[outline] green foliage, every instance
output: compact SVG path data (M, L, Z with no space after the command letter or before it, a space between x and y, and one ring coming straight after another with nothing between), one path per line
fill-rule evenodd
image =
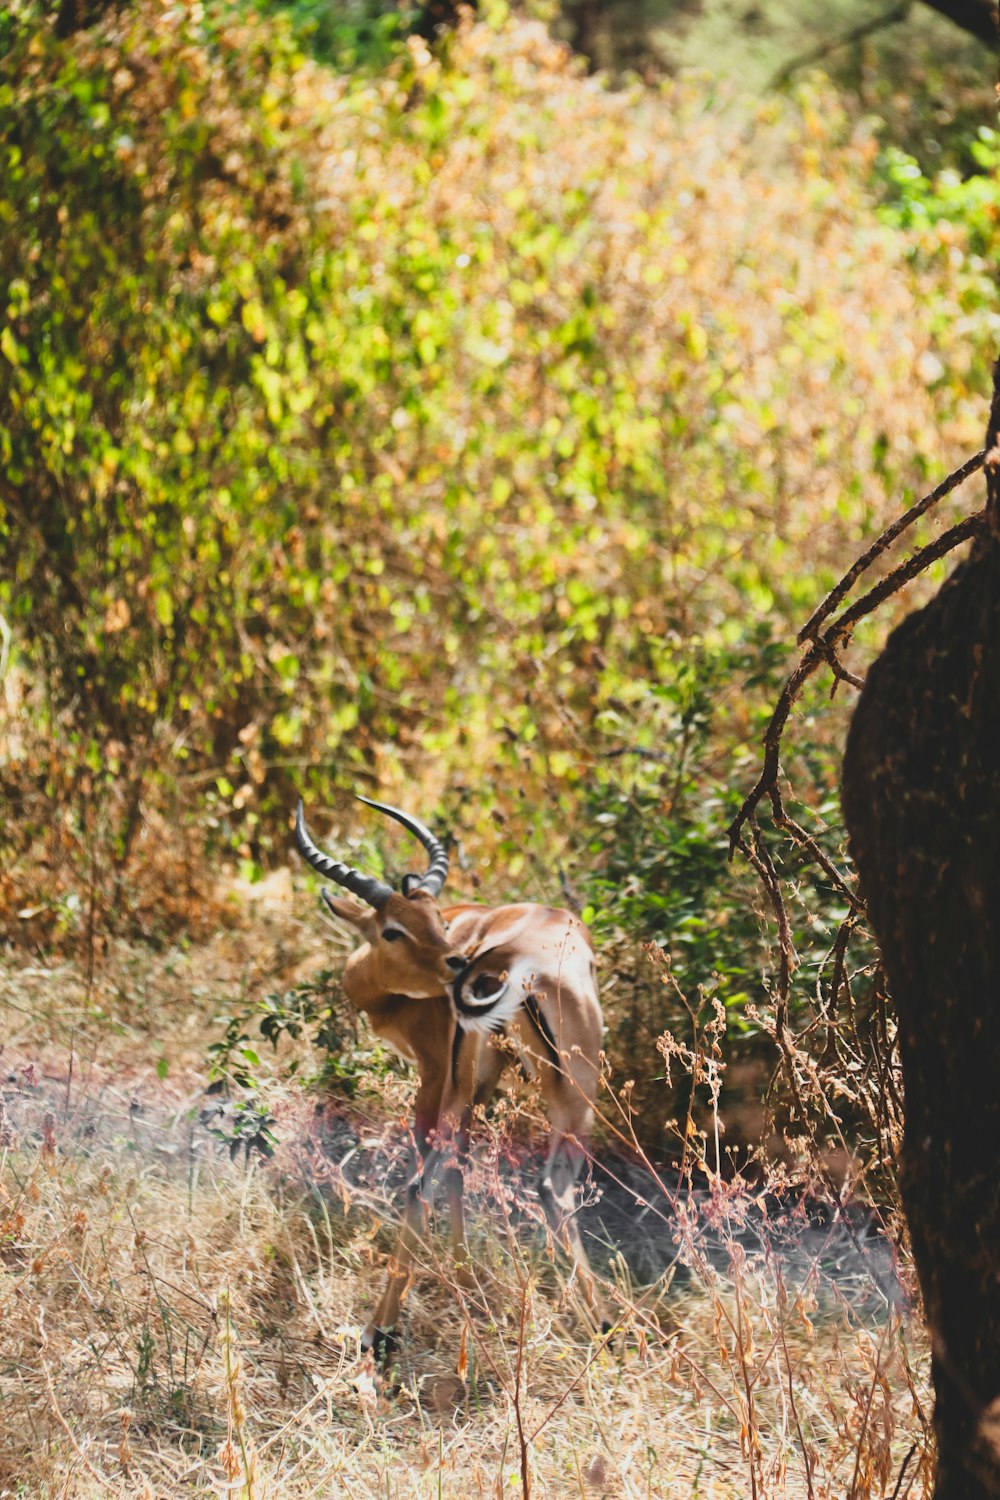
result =
M674 977L682 989L691 992L714 977L720 982L727 1006L745 1000L745 981L760 941L759 924L744 890L737 891L729 868L726 829L740 802L739 790L721 785L706 763L723 732L715 702L728 685L751 666L760 672L770 657L769 680L785 653L768 642L766 625L752 651L698 653L653 687L645 701L645 721L628 752L629 769L593 778L586 791L586 823L594 829L594 875L587 886L588 904L583 913L600 941L627 939L656 944L670 952Z
M370 1069L359 1055L358 1041L354 1020L339 993L338 976L328 970L320 970L313 978L280 995L273 993L266 995L257 1008L260 1033L276 1051L282 1036L295 1040L307 1034L312 1046L324 1054L320 1063L319 1081L327 1088L348 1097L355 1093L360 1080ZM289 1063L289 1072L298 1071L297 1060Z
M756 638L736 651L699 652L673 677L664 677L643 701L643 725L633 725L631 754L613 760L587 785L584 820L593 831L583 917L591 926L614 987L621 987L606 1045L614 1077L634 1079L630 1105L643 1116L646 1140L652 1124L661 1125L664 1103L663 1074L649 1041L666 1030L691 1043L693 1018L721 1005L731 1056L759 1062L770 1055L767 975L771 967L771 936L755 875L741 858L730 864L727 831L757 770L753 756L736 753L739 769L714 765L720 743L732 742L725 721L725 696L734 683L766 689L765 702L776 699L785 670L785 651L763 623ZM810 862L775 839L779 872L796 899L789 905L793 939L804 981L793 992L789 1021L797 1031L815 1022L818 977L828 979L832 938L846 914L842 896ZM795 739L795 781L809 793L806 805L787 792L788 811L812 828L820 846L836 865L844 862L838 800L839 749L826 731L829 708L824 686L802 705L804 722Z
M973 272L994 242L996 202L984 188L933 183L877 212L870 152L831 97L815 90L764 108L748 133L727 123L696 83L616 92L582 73L542 29L490 9L435 58L419 44L366 57L367 69L341 76L307 58L292 23L216 2L169 9L139 0L64 43L34 5L13 12L0 103L0 612L14 632L0 788L8 800L2 894L8 910L72 910L77 930L129 915L146 880L159 923L177 900L188 916L201 854L255 871L287 857L289 812L300 789L320 809L363 785L442 820L473 856L465 887L552 899L561 860L589 900L601 939L668 944L681 988L714 985L732 1013L760 982L761 938L726 865L723 827L755 748L786 640L857 547L967 440L959 336L951 330L950 264L923 246L948 223L931 204L953 192L950 247ZM829 805L840 717L812 703L794 790L812 807ZM276 1000L265 1018L269 1040L312 1025L331 1058L343 1051L320 1010ZM215 1060L220 1075L253 1084L256 1046L236 1017Z
M369 1060L360 1058L353 1015L340 997L336 976L331 970L320 970L310 979L282 994L270 993L238 1013L218 1018L224 1030L220 1039L210 1044L207 1050L208 1093L227 1097L235 1089L244 1092L252 1102L260 1088L258 1036L268 1042L276 1053L283 1038L294 1042L306 1036L313 1047L325 1054L320 1066L319 1081L343 1095L354 1095L360 1079L371 1071ZM293 1057L287 1064L288 1075L299 1073L299 1059Z
M945 240L961 235L970 253L985 258L995 256L1000 228L1000 133L983 125L968 148L976 171L963 177L953 169L942 171L933 179L928 178L914 159L895 147L886 147L881 166L891 190L885 217L900 227L925 229L945 223L954 230Z
M243 1089L255 1089L257 1081L250 1069L260 1067L260 1058L246 1029L253 1012L245 1012L237 1015L220 1017L220 1024L224 1024L223 1036L219 1041L211 1043L208 1049L208 1093L226 1096L232 1086Z
M232 1160L242 1153L247 1163L255 1153L267 1159L273 1155L277 1140L273 1128L278 1122L254 1094L247 1098L219 1103L206 1109L202 1117L211 1135L227 1145Z
M258 7L265 16L287 11L298 36L318 60L348 70L360 68L378 70L387 66L396 56L400 45L410 29L414 9L388 8L379 0L351 0L346 5L335 0L257 0Z
M938 269L946 271L930 301L939 327L960 318L968 349L967 360L975 359L982 380L994 360L1000 320L996 312L996 271L1000 258L1000 133L982 125L968 146L971 170L963 175L951 167L928 178L914 158L895 147L887 146L878 164L887 188L882 214L884 221L907 235L914 264L923 271Z

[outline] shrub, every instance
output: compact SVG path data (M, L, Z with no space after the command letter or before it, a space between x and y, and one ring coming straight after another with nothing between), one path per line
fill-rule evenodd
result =
M288 813L300 788L315 806L372 783L454 831L465 886L552 899L564 859L610 949L616 932L668 945L684 993L712 983L740 1027L742 997L761 988L762 942L725 865L722 829L788 637L855 548L967 434L964 394L942 377L955 347L945 323L927 330L947 268L915 257L912 225L877 208L872 144L821 91L768 107L742 132L693 84L617 91L587 77L539 25L494 18L466 27L438 59L415 39L380 72L341 76L302 56L288 24L215 3L168 8L142 0L63 43L30 4L9 17L9 65L0 88L0 271L6 289L0 355L0 610L14 633L2 785L13 813L4 826L6 909L50 912L48 935L137 914L148 928L191 888L202 849L255 869L286 854ZM796 777L802 800L829 806L840 713L811 702ZM636 991L636 1050L663 1027L663 991ZM634 749L663 757L622 779ZM831 897L815 889L817 924Z

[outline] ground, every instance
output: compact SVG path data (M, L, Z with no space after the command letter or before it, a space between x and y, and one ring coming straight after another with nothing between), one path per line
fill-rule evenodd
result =
M917 1497L927 1488L927 1355L919 1318L905 1304L906 1268L863 1216L844 1223L810 1202L788 1199L776 1229L776 1199L704 1183L692 1194L608 1142L600 1144L583 1220L620 1326L610 1339L593 1329L537 1225L530 1178L532 1103L507 1102L483 1129L469 1188L477 1288L456 1287L444 1244L435 1240L408 1297L402 1351L389 1373L358 1352L358 1332L379 1286L391 1240L392 1192L402 1170L410 1079L358 1044L365 1063L349 1097L303 1086L287 1076L288 1048L259 1066L279 1145L272 1160L230 1154L205 1115L206 1049L222 1032L218 1019L337 960L311 913L281 887L239 920L196 942L159 947L110 941L94 966L11 951L0 970L4 1028L0 1173L0 1396L7 1419L0 1437L0 1494L44 1496L445 1496L516 1495L526 1480L534 1496L867 1496L893 1492Z

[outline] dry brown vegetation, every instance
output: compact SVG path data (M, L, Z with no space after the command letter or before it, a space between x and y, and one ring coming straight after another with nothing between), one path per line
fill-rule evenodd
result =
M540 26L492 9L435 56L415 42L379 74L339 77L302 56L287 29L225 5L135 0L64 45L29 2L11 10L21 69L0 95L0 268L11 285L0 341L0 469L0 849L0 1500L486 1496L912 1500L930 1491L928 1351L918 1315L850 1298L825 1266L749 1257L740 1226L760 1219L779 1156L890 1204L900 1110L886 1111L896 1026L867 954L838 970L830 949L843 894L788 859L781 871L796 889L796 987L776 1007L764 908L745 871L729 877L726 840L794 635L860 545L981 440L981 355L994 327L989 284L997 205L984 185L977 213L946 215L953 194L882 163L878 130L821 81L739 114L694 80L620 90L588 77ZM632 1181L656 1182L651 1140L685 1154L694 1189L620 1201L678 1256L678 1274L645 1285L622 1242L604 1246L618 1326L611 1340L590 1329L520 1179L537 1109L505 1099L482 1131L470 1185L478 1291L461 1292L436 1241L408 1295L402 1357L388 1374L358 1354L358 1337L391 1244L413 1084L362 1032L325 1060L337 1087L302 1089L318 1057L303 1039L253 1063L253 1101L275 1117L274 1159L232 1157L201 1114L219 1022L342 961L284 865L293 795L304 789L342 855L394 875L399 845L375 848L348 795L374 786L455 836L455 890L493 900L578 893L602 953L609 1067L598 1152L631 1146ZM803 695L782 766L831 860L841 854L836 791L847 691L830 706L824 685ZM780 1008L813 1119L757 1086L773 1070ZM770 1164L735 1182L726 1143L759 1144L769 1130ZM959 491L916 529L920 541L971 509ZM860 633L849 666L860 671L882 622Z
M741 117L720 106L699 82L623 91L586 77L540 25L510 20L464 28L443 62L416 44L384 76L341 78L297 55L285 35L231 10L148 2L114 12L66 51L26 25L4 121L11 156L0 263L11 279L9 346L0 374L11 430L0 490L4 614L14 633L2 784L18 815L5 830L4 917L45 900L57 925L61 898L86 886L103 912L127 912L148 853L150 817L187 830L190 844L265 864L282 852L295 783L336 804L361 781L399 800L416 787L468 835L498 825L508 874L548 877L554 827L578 848L594 826L581 806L607 752L629 742L655 747L679 732L668 693L689 671L731 682L766 666L763 650L811 608L863 535L878 531L902 496L979 441L975 362L984 316L962 304L957 280L976 259L951 225L931 236L941 254L914 271L912 240L879 217L878 135L822 84ZM752 735L756 696L731 693L712 727L714 755L737 753ZM137 922L152 925L139 889Z
M517 1493L525 1473L536 1496L875 1496L887 1493L909 1454L901 1495L926 1492L927 1355L919 1328L896 1315L856 1318L812 1282L786 1286L780 1260L749 1266L737 1245L721 1271L679 1244L694 1273L684 1286L636 1287L619 1261L613 1295L621 1326L609 1342L593 1333L537 1235L514 1229L494 1203L478 1207L472 1238L482 1289L472 1297L453 1287L444 1245L434 1247L407 1300L407 1344L391 1380L358 1355L358 1330L389 1241L391 1212L381 1180L348 1195L313 1108L266 1066L263 1081L283 1141L272 1163L234 1159L199 1126L204 1047L225 997L288 982L327 958L306 921L286 905L204 945L159 954L113 946L92 985L74 964L5 962L0 990L7 1040L3 1053L5 1116L0 1160L1 1492L39 1497L154 1496L492 1496ZM365 1149L407 1111L409 1082L373 1065L350 1111ZM475 1170L492 1177L490 1131Z

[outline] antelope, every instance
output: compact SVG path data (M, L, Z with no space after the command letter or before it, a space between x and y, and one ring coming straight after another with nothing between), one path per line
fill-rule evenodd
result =
M574 1219L576 1182L584 1161L594 1111L603 1027L592 939L585 925L571 911L535 904L440 906L438 900L449 870L447 849L422 822L397 808L361 797L360 801L401 824L423 844L429 858L425 873L404 875L399 889L325 855L310 839L300 799L295 820L296 847L308 864L358 899L344 899L325 887L321 895L330 914L355 928L363 943L347 959L341 985L351 1004L365 1014L374 1032L417 1068L418 1079L413 1122L414 1169L405 1191L402 1224L384 1291L361 1340L381 1358L393 1348L401 1304L425 1230L427 1187L445 1152L448 1163L444 1176L453 1250L460 1273L468 1277L469 1259L465 1236L462 1169L473 1110L490 1099L513 1053L529 1078L537 1079L553 1130L538 1187L539 1200L554 1239L568 1257L594 1317L601 1311L587 1257Z

